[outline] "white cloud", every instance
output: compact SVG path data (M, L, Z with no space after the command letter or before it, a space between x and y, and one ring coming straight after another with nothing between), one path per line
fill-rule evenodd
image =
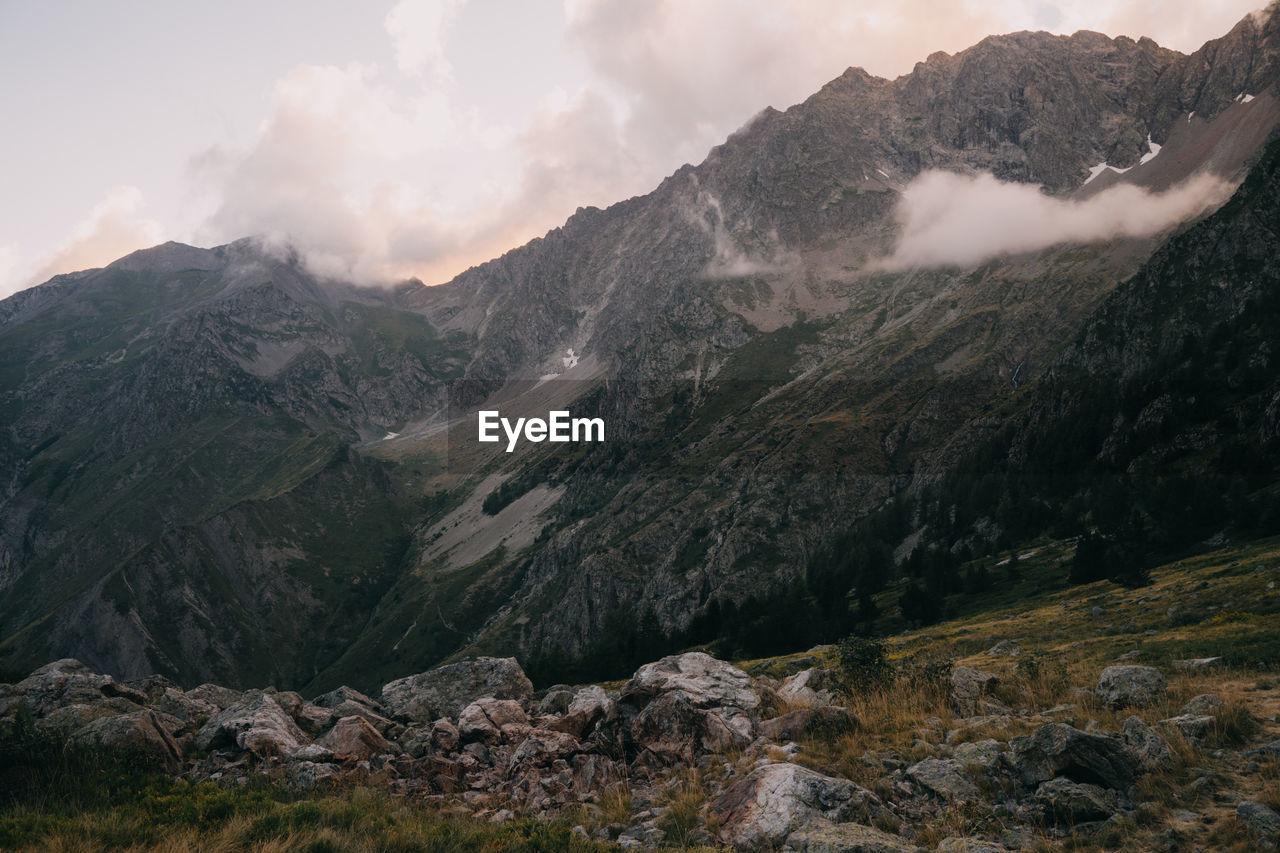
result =
M1215 175L1200 174L1165 192L1154 194L1132 185L1118 184L1080 202L1046 196L1039 186L1001 182L988 174L969 176L934 170L921 174L905 188L895 214L900 229L894 253L872 266L886 271L921 266L969 266L1002 254L1039 250L1063 243L1090 243L1122 236L1136 237L1153 235L1225 202L1233 186Z
M452 80L453 68L446 55L445 41L447 32L466 0L400 0L385 17L384 26L392 41L396 62L403 73L416 76L426 76L438 81Z
M103 266L130 252L161 242L163 229L155 220L139 217L138 212L143 205L143 197L140 190L132 185L113 188L78 226L69 240L46 257L36 262L35 272L28 277L26 285L40 283L57 274Z

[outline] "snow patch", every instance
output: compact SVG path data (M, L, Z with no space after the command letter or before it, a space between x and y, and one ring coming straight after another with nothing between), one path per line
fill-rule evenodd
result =
M877 168L876 170L878 173L886 178L890 177L884 170Z
M1140 165L1148 162L1156 157L1160 153L1162 146L1153 142L1150 133L1147 137L1147 142L1149 150L1148 153L1143 155L1140 160Z
M389 432L380 440L384 441L393 439L399 437L400 434L396 432Z
M1090 177L1084 182L1086 186L1105 171L1109 169L1119 174L1124 174L1133 167L1119 168L1110 166L1104 162L1090 168Z
M1246 104L1254 100L1254 96L1250 94L1244 93L1240 93L1235 99L1236 102Z
M575 367L579 361L579 357L573 348L566 349L566 356L561 359L566 370L569 370Z

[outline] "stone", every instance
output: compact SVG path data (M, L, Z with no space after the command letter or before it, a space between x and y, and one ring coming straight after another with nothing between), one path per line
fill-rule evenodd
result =
M1180 715L1159 721L1158 726L1175 731L1188 741L1195 744L1209 734L1216 722L1216 717L1209 715L1188 715Z
M972 716L983 712L982 700L993 692L1000 680L997 675L968 667L961 666L953 668L950 678L951 689L950 696L951 704L958 713L964 716Z
M382 687L382 701L394 716L424 724L444 716L454 718L469 704L482 697L517 700L528 699L533 693L532 684L514 658L481 657L435 668L427 672L392 681Z
M1119 810L1118 800L1114 792L1109 792L1096 785L1077 782L1062 777L1044 782L1038 787L1034 799L1044 807L1051 820L1061 826L1074 826L1081 823L1104 820Z
M334 690L319 696L312 700L312 704L329 709L335 709L347 702L351 702L364 707L377 714L385 716L386 711L380 703L359 691L347 686L340 686Z
M1157 668L1147 666L1126 665L1107 667L1102 671L1095 692L1100 702L1109 707L1114 708L1149 705L1164 696L1167 688L1165 680Z
M166 688L154 704L157 709L194 726L201 725L210 718L243 698L243 693L217 685L207 683L187 691L172 687Z
M684 693L674 693L661 696L650 702L637 714L630 727L631 740L635 749L646 753L660 764L676 764L693 765L701 753L721 754L733 748L744 748L752 741L750 721L737 709L697 708Z
M176 772L182 768L182 750L170 732L183 725L174 717L162 722L162 715L151 709L144 709L125 714L97 719L75 733L72 738L78 742L95 744L110 749L130 752L140 757L144 761L168 772Z
M329 750L337 756L362 760L367 760L375 755L399 751L364 717L352 715L339 719L332 728L316 741L317 745Z
M944 800L960 799L977 796L979 791L959 762L953 759L927 758L909 767L906 771L906 775L924 790Z
M1205 716L1211 716L1220 712L1226 704L1217 694L1206 693L1195 696L1184 705L1179 712L1180 715Z
M757 727L759 735L779 744L805 737L824 736L835 736L853 731L857 728L857 720L853 713L846 708L839 706L823 706L815 708L802 708L769 720L761 721Z
M540 716L562 715L567 712L569 706L575 694L571 689L564 687L554 687L549 689L537 706L536 714Z
M1002 748L1000 743L993 739L985 739L981 741L962 743L955 747L952 756L968 772L972 772L971 768L980 768L982 772L990 776L997 772L1002 766Z
M1143 771L1150 771L1172 767L1176 762L1176 756L1169 744L1164 738L1137 716L1130 716L1123 725L1122 736L1126 744L1134 756L1137 764Z
M202 750L233 748L250 752L260 757L288 755L310 740L271 696L256 690L247 692L242 700L221 711L202 726L195 736L195 745Z
M124 712L136 710L147 702L146 697L139 691L117 683L109 676L96 673L75 658L64 658L37 668L26 678L14 685L12 693L23 699L37 718L46 717L58 709L73 706L91 707L105 703L112 712ZM86 722L105 715L87 709L71 716Z
M1022 651L1019 644L1015 641L1006 639L999 642L987 650L987 654L993 656L1019 656Z
M832 679L828 670L810 667L785 678L777 690L778 697L787 704L793 707L810 707L829 703L834 698L830 688Z
M598 722L606 718L613 709L614 704L603 689L595 685L589 685L578 690L573 696L562 717L554 723L549 728L569 733L580 739L588 735Z
M620 701L633 705L641 705L647 700L663 694L681 695L697 708L726 707L737 708L747 712L755 711L759 705L759 699L750 687L750 679L745 672L700 651L667 657L641 667L622 688Z
M1174 660L1172 664L1174 668L1183 671L1202 671L1211 669L1221 665L1223 659L1219 656L1199 658Z
M1015 738L1009 742L1012 763L1019 780L1029 789L1059 776L1064 776L1072 780L1122 790L1128 789L1134 778L1132 759L1124 742L1119 736L1084 732L1062 723L1048 723L1030 736Z
M1270 840L1280 840L1280 815L1265 805L1254 801L1242 801L1237 805L1236 812L1237 819L1252 833L1262 838Z
M844 820L869 802L878 802L873 795L848 780L825 776L794 764L780 763L758 768L728 787L710 803L708 809L718 822L720 839L736 848L762 847L781 843L795 827L817 819Z
M510 740L528 732L530 727L528 718L517 701L484 697L470 704L459 713L457 731L462 742L480 741L492 744L504 739Z
M854 823L833 824L826 821L816 821L811 824L805 825L790 833L783 849L784 853L914 853L921 849L902 838L872 827Z

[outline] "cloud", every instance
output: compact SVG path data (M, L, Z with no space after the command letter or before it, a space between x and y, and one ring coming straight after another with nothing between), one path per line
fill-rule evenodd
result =
M934 170L922 173L905 188L894 215L899 227L898 243L892 255L873 264L873 268L890 271L920 266L969 266L1006 253L1035 251L1064 243L1090 243L1122 237L1151 236L1224 203L1234 186L1212 174L1200 174L1165 192L1154 194L1132 185L1118 184L1080 202L1047 196L1039 186L1001 182L989 174L969 176Z
M112 189L106 196L77 227L69 240L41 261L36 262L35 272L28 277L28 284L40 283L57 274L102 266L132 251L161 242L163 230L159 222L137 216L137 212L143 205L143 195L137 187L122 186Z
M465 0L401 0L389 11L383 25L391 39L397 64L404 74L433 77L437 80L451 80L453 68L446 55L445 37Z

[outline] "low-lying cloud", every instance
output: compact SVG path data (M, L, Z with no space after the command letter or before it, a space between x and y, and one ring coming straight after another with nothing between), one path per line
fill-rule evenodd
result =
M1224 203L1235 187L1216 175L1202 173L1160 194L1127 184L1116 185L1081 201L1051 197L1036 185L1001 182L989 174L970 176L935 170L922 173L905 188L894 215L900 228L894 253L872 265L878 270L893 271L915 267L970 266L1003 254L1035 251L1065 243L1091 243L1122 237L1152 236Z

